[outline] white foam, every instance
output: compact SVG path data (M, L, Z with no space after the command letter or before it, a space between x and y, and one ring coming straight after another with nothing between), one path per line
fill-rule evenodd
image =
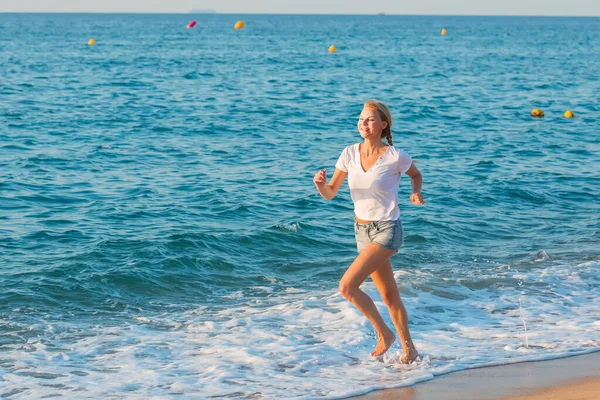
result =
M299 223L295 222L291 223L285 224L280 224L276 226L278 228L284 231L286 231L296 233L300 232L301 228Z

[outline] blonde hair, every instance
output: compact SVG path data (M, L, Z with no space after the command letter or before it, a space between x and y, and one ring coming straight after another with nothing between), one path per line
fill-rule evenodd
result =
M374 109L378 111L380 116L383 121L387 122L387 127L382 130L381 136L387 140L390 146L393 146L391 129L392 127L392 118L391 113L388 107L383 103L377 100L371 100L373 99L367 101L364 105L364 107Z

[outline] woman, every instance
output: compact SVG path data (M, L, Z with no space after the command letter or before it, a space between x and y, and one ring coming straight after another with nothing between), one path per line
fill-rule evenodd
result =
M365 103L358 122L358 130L364 141L345 148L336 164L336 169L330 181L326 185L326 170L320 170L313 179L317 189L323 198L330 200L335 196L347 176L355 214L355 236L359 254L344 274L339 285L340 293L355 305L361 313L365 315L374 326L378 334L378 343L371 355L375 357L383 355L395 341L395 334L385 323L371 298L359 288L362 282L370 275L389 311L403 348L402 363L410 363L418 357L418 353L413 344L408 327L408 317L397 287L389 259L398 251L403 241L403 234L398 205L398 193L400 177L403 172L410 177L412 186L411 202L416 205L426 204L421 194L422 180L421 174L405 151L393 147L391 134L392 120L389 109L381 102L371 99ZM386 139L389 145L383 143L382 138Z

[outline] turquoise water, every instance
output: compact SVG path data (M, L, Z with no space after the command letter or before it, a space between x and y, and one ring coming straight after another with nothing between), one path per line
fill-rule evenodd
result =
M481 366L551 358L600 350L600 141L598 64L600 60L599 18L196 15L197 27L186 30L190 15L66 15L0 14L0 395L11 398L38 398L51 395L115 398L182 397L273 398L341 398L376 389L413 384L444 373ZM402 179L399 198L406 243L392 261L421 359L410 367L399 364L397 345L381 363L368 357L375 343L372 327L336 292L339 279L355 255L352 205L346 184L331 203L319 198L311 178L322 167L331 173L343 147L361 140L355 126L363 102L371 97L387 102L394 115L394 144L411 154L424 176L425 207L411 206L409 179ZM363 288L384 308L371 282ZM533 107L545 110L543 120L528 116ZM232 29L239 18L247 22L244 30ZM568 108L576 113L574 120L561 117ZM337 54L326 52L335 43Z

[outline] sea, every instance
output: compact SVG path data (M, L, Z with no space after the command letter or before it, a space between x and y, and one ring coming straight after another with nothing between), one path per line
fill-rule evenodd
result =
M339 399L431 380L448 373L480 367L550 359L600 351L600 63L599 18L413 16L376 15L78 14L0 14L0 397L12 399L73 398L132 399ZM331 202L319 197L311 178L322 168L330 178L342 149L361 140L356 124L364 102L374 97L392 109L394 146L409 152L423 176L424 207L410 204L411 180L403 176L398 194L406 242L391 261L420 359L410 365L400 364L401 348L397 342L383 358L371 358L377 335L369 322L338 291L338 281L356 256L352 203L346 183ZM391 326L389 315L372 281L362 284ZM544 110L544 118L530 117L533 108ZM246 22L242 30L233 29L238 20ZM192 30L185 27L193 18L198 23ZM576 117L562 117L570 109Z

